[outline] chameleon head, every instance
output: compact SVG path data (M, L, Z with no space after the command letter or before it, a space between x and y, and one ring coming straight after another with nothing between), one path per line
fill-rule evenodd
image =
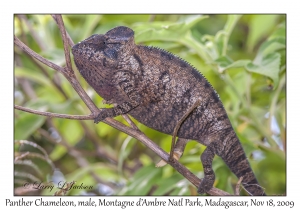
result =
M123 61L123 58L127 57L128 55L134 47L134 32L129 28L123 26L119 26L110 30L105 34L95 34L73 46L72 51L76 65L79 69L81 71L88 63L100 69L104 69L110 67L115 69L118 63Z

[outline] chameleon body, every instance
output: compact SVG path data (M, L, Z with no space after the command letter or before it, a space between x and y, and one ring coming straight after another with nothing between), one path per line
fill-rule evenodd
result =
M218 95L209 83L196 69L180 58L164 50L152 47L136 45L134 41L134 32L129 28L121 26L109 30L105 35L94 35L73 46L72 51L75 63L81 74L97 93L108 102L116 104L114 108L102 109L99 115L95 120L96 123L108 117L113 117L127 113L143 124L154 129L167 134L172 134L177 123L185 113L200 98L200 105L196 107L181 125L178 134L179 140L175 147L180 157L189 138L207 146L201 157L205 176L198 189L199 194L207 192L212 188L215 178L212 168L212 162L215 155L220 156L238 178L242 176L244 188L252 195L264 195L264 191L259 185L251 168L242 147L230 122Z

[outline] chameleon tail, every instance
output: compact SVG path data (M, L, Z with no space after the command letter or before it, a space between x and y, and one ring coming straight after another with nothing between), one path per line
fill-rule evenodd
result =
M264 190L259 184L251 168L241 144L233 129L232 130L228 136L228 137L232 139L226 139L228 144L224 147L223 154L220 155L224 161L228 166L230 169L238 178L243 177L242 183L246 191L251 195L257 196L260 195L265 195Z

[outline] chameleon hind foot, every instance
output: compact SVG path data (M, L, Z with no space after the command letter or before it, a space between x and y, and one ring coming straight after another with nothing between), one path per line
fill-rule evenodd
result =
M214 183L214 179L209 178L208 180L206 177L205 177L201 182L199 187L198 188L197 192L200 194L202 194L206 193L212 188Z
M215 179L215 174L212 168L212 162L215 155L213 150L213 146L212 144L208 146L207 147L204 151L201 156L201 161L203 166L204 174L204 178L200 184L197 191L199 194L203 194L209 191L213 186Z

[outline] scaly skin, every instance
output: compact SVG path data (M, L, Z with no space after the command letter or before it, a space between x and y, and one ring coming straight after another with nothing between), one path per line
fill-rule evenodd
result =
M198 189L201 194L210 190L213 185L215 177L212 167L212 161L215 154L221 157L237 177L243 176L243 185L250 195L264 195L264 191L259 185L245 155L242 147L232 127L225 110L216 92L205 78L194 68L185 61L170 53L157 48L138 45L134 44L134 32L129 28L121 26L108 31L105 35L94 35L72 47L72 51L76 65L81 74L100 96L111 103L118 104L113 108L103 109L95 121L96 123L108 117L113 117L127 113L145 125L161 132L172 135L174 129L177 123L187 110L200 98L200 104L186 119L182 124L178 132L178 137L184 139L192 139L207 146L201 157L205 176ZM182 153L184 149L185 143L177 148Z

